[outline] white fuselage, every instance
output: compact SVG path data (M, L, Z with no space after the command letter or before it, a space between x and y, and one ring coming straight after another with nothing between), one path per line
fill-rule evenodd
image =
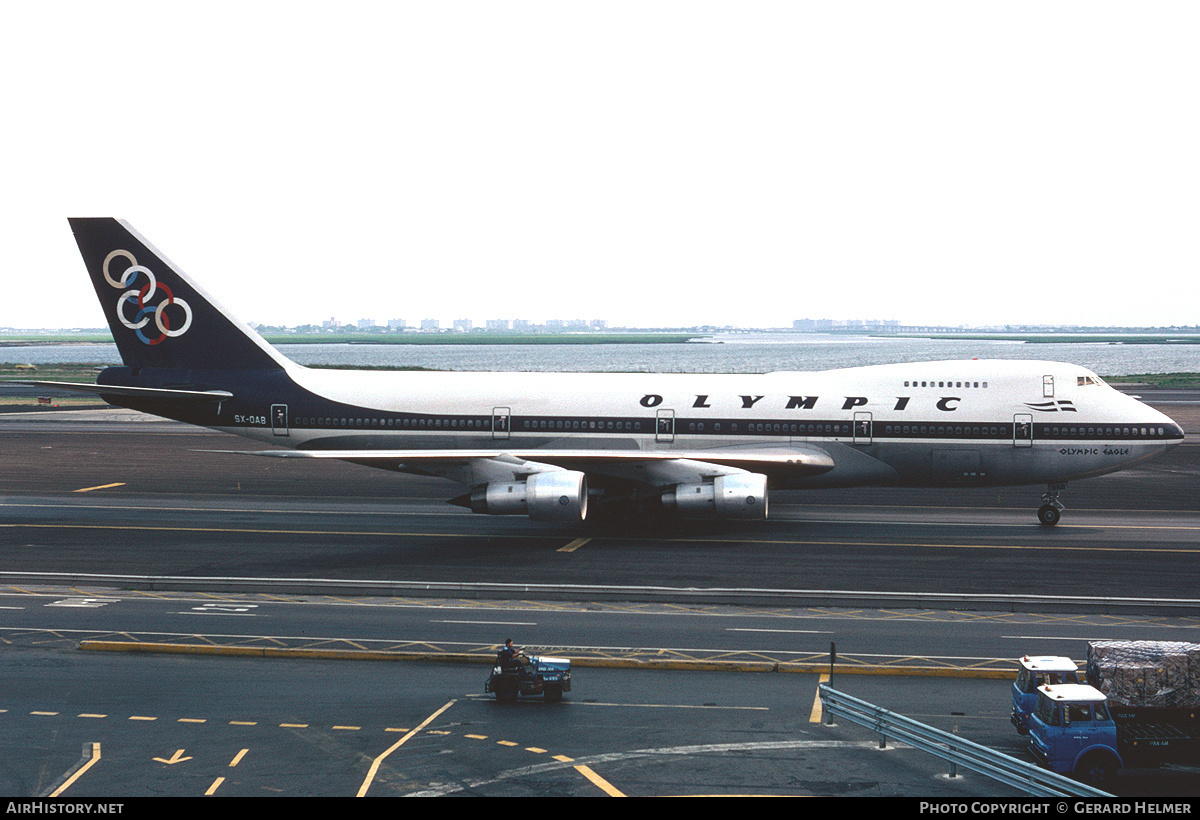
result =
M264 394L262 413L244 414L225 430L301 450L488 450L551 454L559 450L670 452L772 451L787 447L818 448L833 457L834 469L789 481L785 470L771 475L773 486L827 487L862 484L977 485L1055 483L1110 472L1165 451L1182 439L1182 430L1169 417L1109 387L1083 367L1051 361L964 360L755 375L411 372L378 374L290 367L289 375L314 401L299 400L286 408Z

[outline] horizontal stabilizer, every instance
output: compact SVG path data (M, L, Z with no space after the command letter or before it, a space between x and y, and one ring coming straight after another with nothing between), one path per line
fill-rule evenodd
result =
M160 388L148 388L125 386L49 381L16 381L12 383L69 390L100 395L125 396L135 398L140 398L174 400L184 402L199 402L224 401L233 398L233 394L223 390L191 390Z

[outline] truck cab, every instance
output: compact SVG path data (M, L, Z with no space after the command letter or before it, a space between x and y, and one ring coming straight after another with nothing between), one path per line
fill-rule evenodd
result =
M1033 756L1049 769L1061 774L1068 774L1093 785L1102 785L1124 764L1118 752L1117 727L1108 707L1106 696L1094 687L1084 684L1060 684L1038 686L1036 706L1028 721L1029 747Z
M1045 685L1078 684L1080 682L1076 665L1071 659L1060 656L1026 656L1019 659L1019 669L1017 678L1012 687L1012 710L1010 719L1020 735L1028 734L1028 719L1038 702L1038 687Z

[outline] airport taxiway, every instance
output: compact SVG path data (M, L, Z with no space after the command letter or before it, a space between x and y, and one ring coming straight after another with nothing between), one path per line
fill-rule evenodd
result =
M445 503L457 485L341 463L280 461L210 451L247 446L235 437L166 423L15 420L0 422L0 526L5 570L16 571L437 581L563 583L588 585L899 591L1194 599L1200 537L1200 447L1189 441L1156 460L1123 472L1072 484L1063 496L1067 509L1057 528L1040 527L1034 518L1040 487L925 490L878 488L781 493L772 497L772 518L764 522L683 522L648 528L597 526L571 531L512 517L476 516Z

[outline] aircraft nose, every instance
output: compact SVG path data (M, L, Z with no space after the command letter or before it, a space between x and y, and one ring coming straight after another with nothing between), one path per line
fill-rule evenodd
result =
M1139 413L1145 421L1138 423L1143 424L1150 421L1149 431L1161 442L1167 446L1172 447L1182 442L1185 436L1182 426L1159 409L1153 407L1138 399Z
M1182 426L1160 411L1154 410L1160 418L1159 427L1161 431L1159 434L1161 439L1165 440L1168 445L1173 446L1182 442L1185 436Z

